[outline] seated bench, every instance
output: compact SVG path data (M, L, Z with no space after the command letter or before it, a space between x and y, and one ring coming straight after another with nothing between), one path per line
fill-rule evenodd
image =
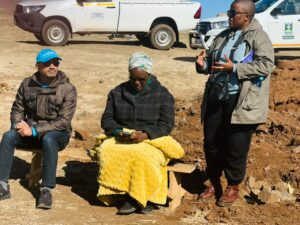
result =
M196 164L176 163L173 165L168 166L169 186L168 192L169 204L169 208L172 212L173 211L181 204L181 201L184 195L187 191L182 187L181 183L182 175L183 173L188 174L192 173L195 169L200 169L200 166L199 162L194 163Z

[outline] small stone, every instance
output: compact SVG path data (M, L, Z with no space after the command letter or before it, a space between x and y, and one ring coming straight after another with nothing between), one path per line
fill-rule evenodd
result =
M206 215L205 218L208 222L213 222L214 221L214 217L213 213L210 213Z
M269 166L268 166L264 168L264 172L266 172L270 170L271 168L270 164Z
M271 193L270 197L267 203L272 204L278 202L280 202L282 198L281 195L281 193L277 191L272 191L269 193Z
M276 190L282 193L288 193L289 187L290 187L287 183L283 182L278 182L278 183L274 185L275 190Z
M300 152L300 146L296 147L293 151L293 153L299 154Z
M282 201L296 201L297 198L291 194L287 193L280 193L280 197Z
M258 196L261 191L262 190L256 189L251 189L251 193L256 196Z
M75 139L78 140L82 141L87 140L90 135L88 131L77 129L75 130L74 131L75 135Z
M249 175L248 182L248 187L252 190L254 188L256 181L256 179L254 177L250 176Z
M104 83L104 80L102 79L100 79L99 83Z
M271 194L270 193L269 191L261 191L258 195L258 199L263 203L267 203L269 199Z

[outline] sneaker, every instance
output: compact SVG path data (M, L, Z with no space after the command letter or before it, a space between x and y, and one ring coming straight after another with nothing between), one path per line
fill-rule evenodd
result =
M124 203L119 209L117 213L117 215L128 215L135 212L137 210L137 206L132 202L134 201L125 201Z
M9 199L11 196L10 191L10 187L11 186L7 185L7 189L6 191L2 185L0 185L0 200Z
M147 204L146 207L141 208L140 213L143 214L147 214L151 212L154 208L151 204Z
M52 195L50 190L48 189L42 189L41 192L40 196L38 201L37 208L42 209L51 209L52 205Z

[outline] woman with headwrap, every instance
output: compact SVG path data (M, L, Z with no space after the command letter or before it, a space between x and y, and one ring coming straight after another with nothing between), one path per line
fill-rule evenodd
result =
M136 53L129 58L129 81L122 83L109 92L106 107L101 120L101 125L104 130L106 135L105 140L99 138L91 154L95 156L99 160L100 170L98 179L99 187L98 198L106 204L111 204L113 200L121 200L120 195L125 196L119 209L118 214L126 215L137 211L143 213L151 210L150 203L165 204L167 196L167 165L171 158L181 158L184 153L182 148L174 139L165 136L170 134L174 124L174 99L167 89L161 85L157 79L152 73L152 60L146 54Z

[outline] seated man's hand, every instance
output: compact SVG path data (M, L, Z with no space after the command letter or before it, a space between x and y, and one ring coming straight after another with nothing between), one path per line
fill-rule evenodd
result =
M140 143L147 139L148 139L148 137L147 133L140 131L136 131L134 132L133 132L131 136L133 144L134 143Z
M30 126L25 122L22 120L21 122L17 123L15 128L19 134L23 137L30 136L32 136L32 130Z

